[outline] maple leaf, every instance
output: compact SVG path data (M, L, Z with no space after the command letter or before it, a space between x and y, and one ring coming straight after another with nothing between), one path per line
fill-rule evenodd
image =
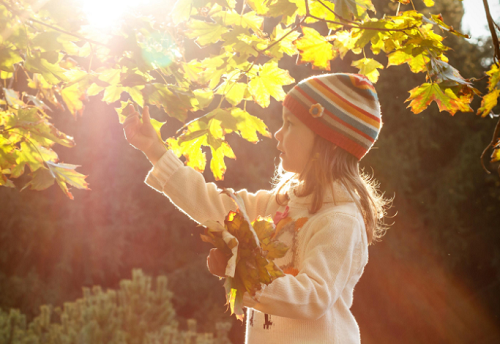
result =
M270 49L266 49L265 54L280 59L283 57L283 54L286 54L290 56L297 55L298 51L297 47L292 43L300 36L300 32L294 31L290 32L282 28L281 24L279 24L274 28L269 45L274 44ZM279 40L281 40L276 44L273 43Z
M351 65L360 69L359 73L366 76L372 83L376 83L380 74L378 70L376 69L382 69L384 68L382 64L377 61L373 59L368 58L364 58L356 61L353 61Z
M290 76L288 71L279 68L277 62L271 60L259 68L258 76L254 76L250 81L248 85L248 90L254 99L260 106L264 108L269 106L271 96L278 101L282 101L285 98L286 94L283 89L283 85L288 85L296 81Z
M248 28L252 29L256 33L261 33L262 28L264 20L264 18L258 15L253 11L248 12L242 15L233 10L228 11L222 11L215 14L214 17L218 17L222 20L225 25L240 26L245 29Z
M500 89L496 89L486 94L482 99L481 106L477 111L477 115L481 115L481 117L485 117L491 113L493 108L497 105L498 99L499 96L500 98Z
M229 29L221 24L215 23L210 23L202 21L196 20L192 20L188 25L188 31L186 31L186 35L188 38L195 39L195 41L198 45L203 46L207 45L211 43L215 43L221 39L222 34L226 33Z
M236 132L246 140L253 143L259 142L259 138L257 132L266 137L272 138L272 136L264 122L259 118L250 114L246 111L236 107L231 109L219 109L214 111L212 115L221 122L222 127L226 133Z
M500 81L500 68L494 63L493 63L490 69L486 74L489 76L488 81L488 90L491 92L495 89Z
M472 111L469 105L471 98L465 95L463 96L458 96L453 92L451 88L441 88L439 84L433 83L424 83L410 91L410 97L405 102L411 101L408 107L411 107L412 112L416 114L420 113L428 107L432 101L436 102L440 111L446 111L453 115L458 111L467 112Z
M314 29L302 26L303 36L294 42L295 45L300 52L300 61L304 63L308 62L312 63L313 67L330 71L330 62L335 56L332 44L322 35Z
M75 116L78 114L82 116L84 107L82 100L85 98L85 92L82 91L78 83L76 83L68 87L63 88L61 91L61 96L63 100L67 106L69 111Z

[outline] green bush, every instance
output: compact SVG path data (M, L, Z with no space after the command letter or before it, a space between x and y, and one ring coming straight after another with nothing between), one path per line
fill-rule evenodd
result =
M217 338L211 333L196 333L196 320L188 319L187 330L180 330L171 301L173 294L167 289L167 276L157 276L154 291L152 287L153 279L143 274L142 270L133 270L132 280L121 280L119 290L109 290L105 292L98 286L91 288L83 288L83 298L64 304L63 308L47 305L41 306L41 313L27 325L26 316L16 309L12 309L8 312L0 310L0 343L25 344L185 344L222 344L229 343L227 335L231 324L221 323L217 324Z

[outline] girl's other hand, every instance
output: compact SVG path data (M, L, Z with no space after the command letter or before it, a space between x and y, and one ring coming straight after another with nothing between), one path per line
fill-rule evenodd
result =
M123 124L123 127L127 141L134 147L144 153L154 165L166 151L165 147L159 138L150 121L149 109L146 105L143 110L142 117L142 122L137 111L130 105L130 111L132 114L127 117Z
M207 265L210 272L214 275L221 277L226 277L225 272L227 264L229 258L219 249L215 248L212 248L207 259Z

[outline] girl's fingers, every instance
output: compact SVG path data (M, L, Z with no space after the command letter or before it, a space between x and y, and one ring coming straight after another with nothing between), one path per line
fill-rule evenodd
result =
M149 123L150 121L149 107L147 106L146 105L143 109L142 114L143 122L145 123Z

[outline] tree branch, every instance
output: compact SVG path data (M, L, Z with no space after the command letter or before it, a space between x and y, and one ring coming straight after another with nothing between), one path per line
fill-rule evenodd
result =
M500 117L496 125L493 135L492 140L489 144L483 151L480 158L481 164L484 170L489 174L491 174L491 172L485 167L484 162L484 157L488 149L496 144L497 139L499 139L500 137Z
M483 0L483 4L485 9L487 19L489 28L493 42L494 49L495 53L494 56L494 61L497 66L498 66L498 61L500 61L500 47L498 37L495 30L495 24L492 18L487 0Z

